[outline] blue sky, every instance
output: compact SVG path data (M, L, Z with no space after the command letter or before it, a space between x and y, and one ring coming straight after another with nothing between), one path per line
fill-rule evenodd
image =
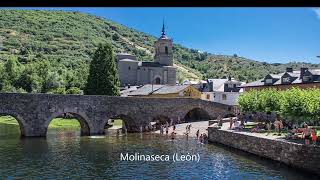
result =
M61 10L69 10L85 12L106 18L154 36L159 36L164 17L167 30L167 35L172 38L175 42L187 47L216 54L221 54L232 55L235 53L241 56L261 61L283 63L293 61L301 61L315 63L320 63L320 58L316 58L320 53L320 8L58 8Z

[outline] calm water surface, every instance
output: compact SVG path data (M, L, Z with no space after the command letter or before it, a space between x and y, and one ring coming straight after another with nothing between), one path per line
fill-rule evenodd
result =
M194 139L190 138L181 137L171 142L167 137L153 134L130 134L127 136L118 137L106 136L80 137L78 131L54 130L49 130L47 138L28 138L20 139L18 130L16 126L0 124L0 179L80 179L169 179L268 179L317 179L317 177L306 174L271 161L263 159L238 151L211 144L207 145L198 144ZM133 154L137 152L141 154L162 154L171 156L175 153L186 154L200 154L200 162L162 162L120 161L120 153L128 153Z

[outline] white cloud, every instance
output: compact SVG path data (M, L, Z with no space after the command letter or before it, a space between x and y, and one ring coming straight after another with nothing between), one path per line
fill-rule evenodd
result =
M313 9L316 14L317 14L318 18L320 18L320 8L315 8Z

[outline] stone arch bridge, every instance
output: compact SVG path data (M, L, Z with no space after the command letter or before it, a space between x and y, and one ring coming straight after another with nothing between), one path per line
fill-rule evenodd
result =
M183 98L147 98L125 97L119 97L88 95L64 95L42 94L29 94L7 93L0 93L0 115L12 115L19 123L22 136L46 136L47 130L50 123L53 118L60 116L65 113L69 113L75 116L81 124L81 135L91 135L104 134L104 128L108 120L119 117L123 119L128 132L136 132L140 131L140 126L148 125L155 118L160 116L169 118L175 122L179 119L184 119L190 111L199 110L205 113L211 119L215 118L219 115L225 116L232 113L234 107L226 105L205 101L199 99Z

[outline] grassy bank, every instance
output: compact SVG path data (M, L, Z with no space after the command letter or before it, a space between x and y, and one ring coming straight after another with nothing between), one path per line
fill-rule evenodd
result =
M69 129L80 129L80 124L78 120L76 119L72 119L54 118L49 125L49 128ZM17 126L19 125L17 120L11 116L1 116L0 119L0 125L3 124L15 125ZM121 128L122 126L122 120L120 119L115 119L113 123L113 127Z
M70 119L56 118L52 120L49 126L49 128L69 129L80 129L80 124L77 119ZM19 125L17 120L14 118L10 116L1 116L0 119L0 124L4 124L17 125L17 126Z

